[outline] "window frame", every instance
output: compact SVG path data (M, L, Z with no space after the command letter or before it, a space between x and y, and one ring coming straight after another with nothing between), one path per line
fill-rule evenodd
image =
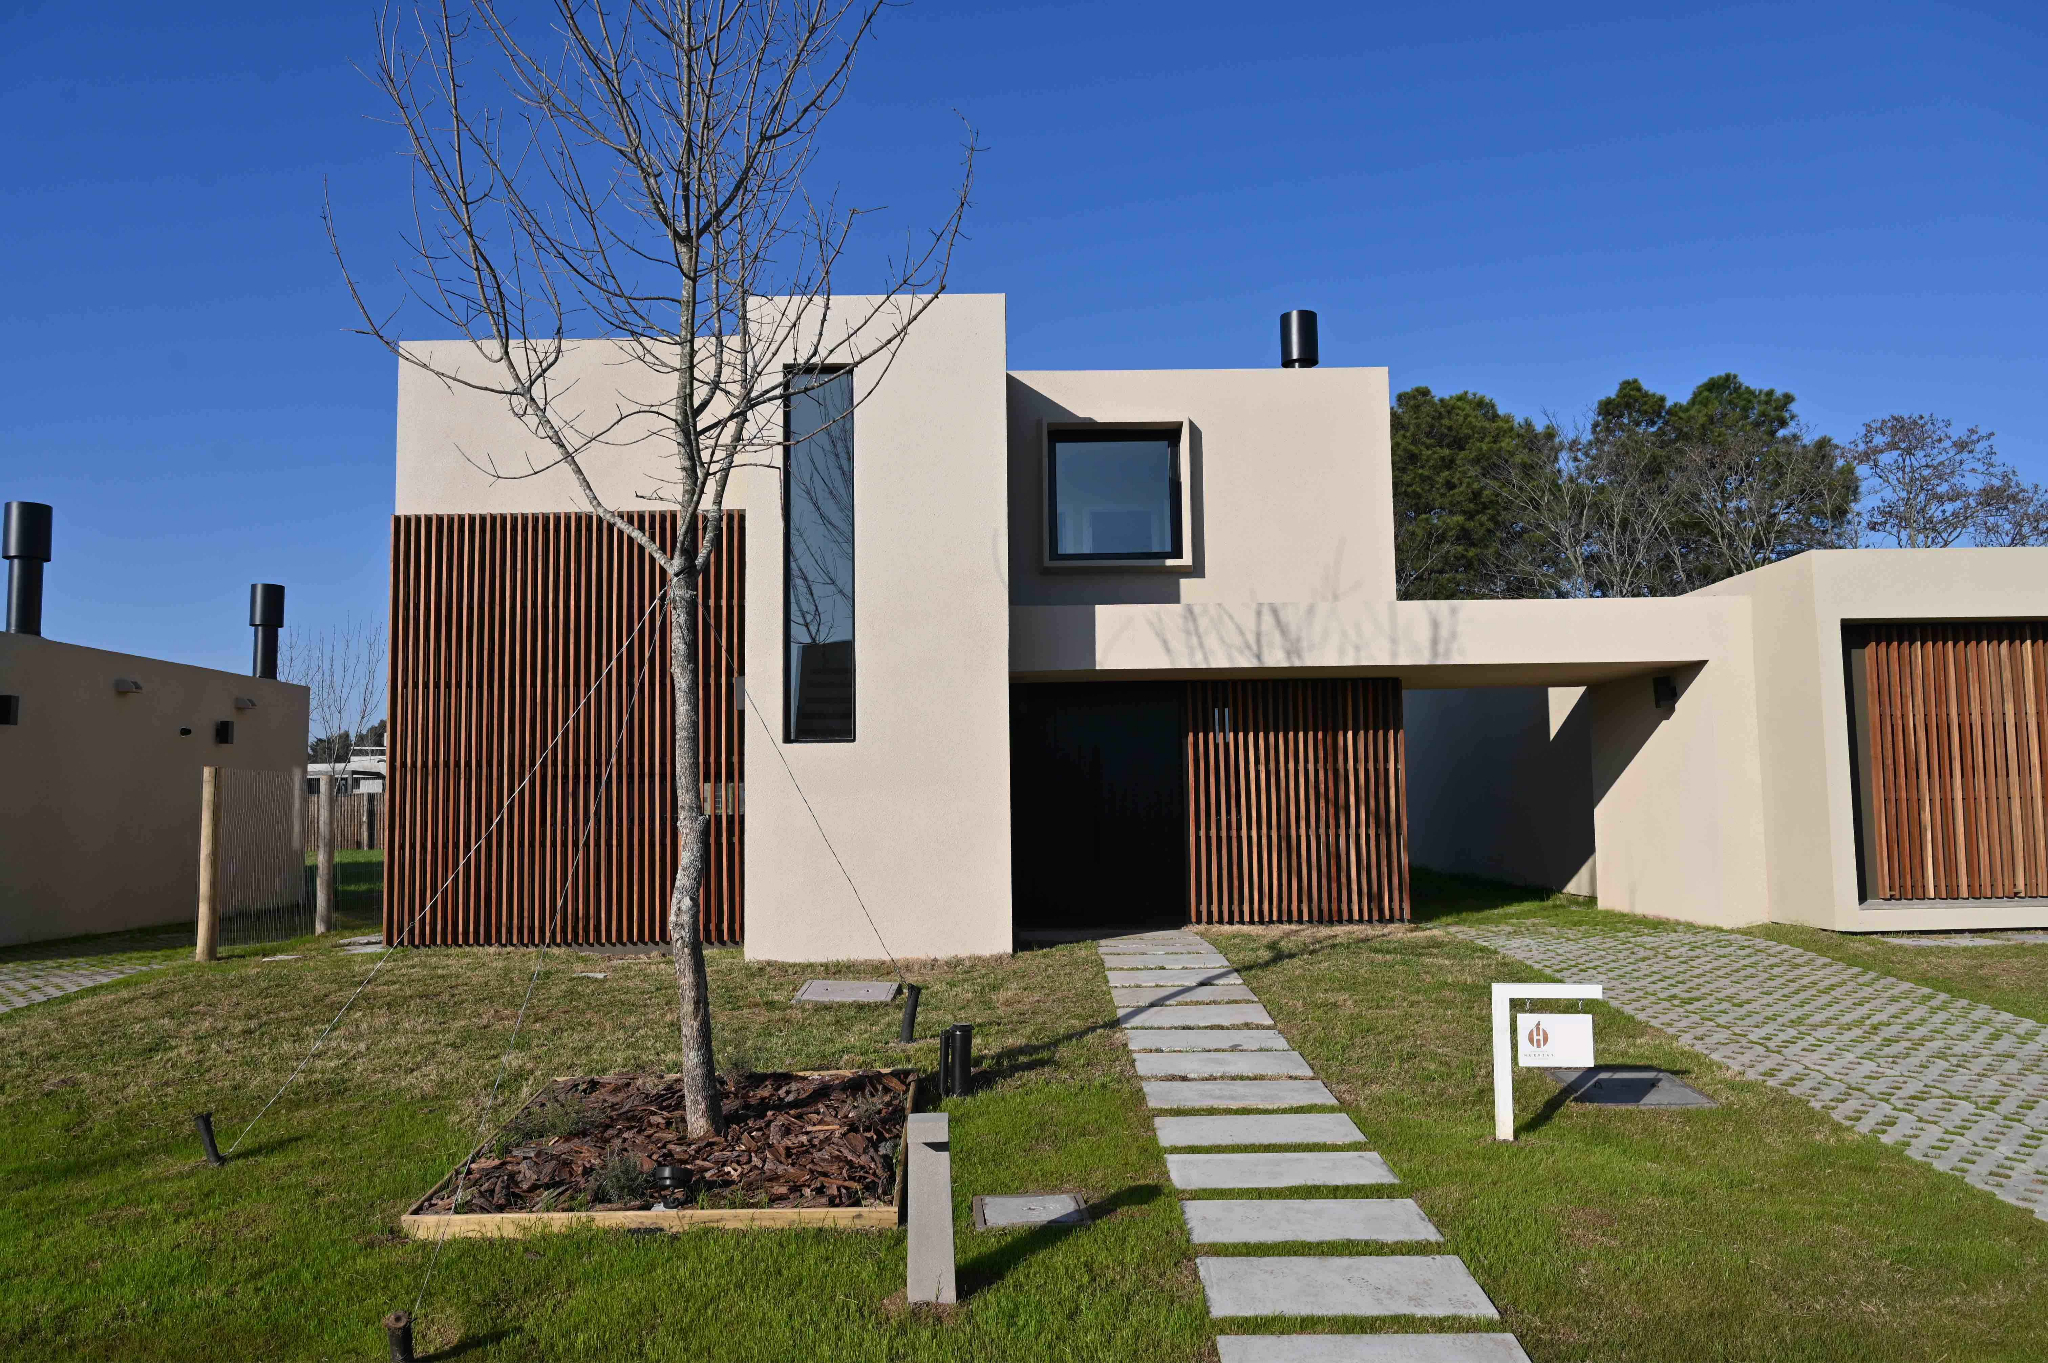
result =
M1039 560L1042 569L1053 570L1108 572L1192 571L1195 534L1189 491L1194 480L1190 422L1184 418L1126 421L1040 422ZM1142 434L1166 438L1172 451L1169 496L1173 517L1171 552L1136 554L1064 554L1057 551L1057 477L1054 451L1056 443L1103 443Z
M786 384L800 376L852 376L855 366L842 364L809 366L791 365L784 366L785 388L780 404L783 453L780 482L782 527L781 592L782 614L778 645L780 656L782 727L781 740L785 745L851 743L857 741L859 724L858 575L857 443L851 457L855 466L848 493L849 534L854 581L852 593L854 626L849 645L851 679L848 732L842 737L797 737L795 698L793 694L790 651L791 475L789 457L794 447L790 427L791 396ZM846 418L849 440L853 440L859 396L857 385L849 400Z

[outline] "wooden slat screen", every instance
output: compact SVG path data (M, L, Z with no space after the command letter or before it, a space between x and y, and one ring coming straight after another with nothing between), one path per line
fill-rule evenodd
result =
M1864 653L1867 724L1862 753L1870 789L1866 876L1873 898L1890 900L1989 899L2048 895L2048 805L2044 805L2044 746L2048 746L2048 626L2041 622L1915 623L1866 625Z
M1189 829L1190 920L1197 923L1405 921L1409 915L1403 723L1399 682L1375 679L1318 679L1286 681L1201 681L1188 683L1184 713Z
M647 608L661 594L661 571L629 538L587 513L398 516L393 525L385 938L420 944L653 943L667 940L667 907L676 866L673 718L666 607ZM701 583L698 615L702 777L711 826L701 918L707 942L742 939L742 700L736 673L744 639L744 519L727 511L713 563ZM667 547L676 542L677 513L636 513L632 522Z

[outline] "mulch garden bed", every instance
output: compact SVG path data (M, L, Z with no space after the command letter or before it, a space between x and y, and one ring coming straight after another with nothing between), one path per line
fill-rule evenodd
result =
M909 1070L754 1074L720 1081L728 1130L721 1136L690 1140L685 1134L682 1082L678 1077L621 1075L558 1080L542 1090L474 1157L455 1208L456 1171L416 1206L408 1219L505 1213L602 1213L712 1209L803 1209L876 1207L895 1201L898 1153L916 1078ZM663 1165L685 1171L681 1187L655 1187L654 1170Z

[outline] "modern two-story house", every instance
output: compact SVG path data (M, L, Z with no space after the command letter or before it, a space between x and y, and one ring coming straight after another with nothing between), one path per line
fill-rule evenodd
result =
M1406 917L1410 862L1574 891L1621 909L1715 924L1789 920L1852 932L2048 924L2048 549L1813 552L1675 600L1395 601L1387 369L1010 372L1002 296L945 296L929 309L883 376L854 372L791 405L784 467L737 470L699 614L706 806L711 816L705 931L758 957L798 960L1007 952L1021 929L1158 922L1362 922ZM532 442L495 401L401 366L393 550L388 933L421 943L659 942L676 858L666 668L653 567L555 477L492 480L478 454L517 461ZM591 402L631 379L614 344L583 341L566 362ZM593 471L613 505L628 505L649 474L628 448ZM687 531L651 512L640 523L663 537Z

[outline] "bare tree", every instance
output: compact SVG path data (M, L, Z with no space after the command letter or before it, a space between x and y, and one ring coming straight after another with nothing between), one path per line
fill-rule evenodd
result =
M350 275L365 333L452 388L499 398L543 453L523 460L471 459L496 478L561 477L584 507L632 539L665 573L680 861L669 903L688 1129L694 1137L722 1130L699 918L706 820L699 777L695 612L699 580L716 546L729 477L739 466L777 466L784 451L783 404L850 368L870 394L911 327L942 291L969 198L974 150L970 133L959 191L940 225L881 265L868 297L835 300L834 283L863 214L807 192L822 124L840 100L884 0L554 0L548 34L536 39L496 0L444 0L381 26L375 79L404 131L418 204L404 277L413 301L464 342L458 360L403 344L397 313L376 310ZM633 500L675 509L685 530L671 550L637 527L596 486L597 464L622 460L641 480ZM594 402L577 392L565 365L576 334L606 338L630 375Z
M1683 589L1688 590L1759 568L1808 549L1837 546L1853 511L1858 487L1853 466L1829 437L1810 438L1802 427L1775 433L1735 426L1679 439L1672 452L1671 475L1683 525Z
M1531 470L1500 469L1498 488L1522 530L1513 554L1516 577L1539 595L1569 597L1653 596L1670 574L1674 545L1672 522L1678 499L1668 482L1647 475L1636 464L1603 464L1596 438L1583 429L1558 441L1554 457Z
M1866 522L1869 531L1887 537L1900 547L1948 547L1973 537L2002 506L2010 507L2012 472L1998 460L1991 433L1972 427L1958 435L1947 418L1899 414L1868 421L1851 449L1860 469L1876 484L1876 494L1867 507Z
M308 686L313 747L313 760L346 761L348 746L362 738L383 715L385 703L385 639L382 627L374 622L360 622L350 615L340 624L309 633L291 627L284 632L279 663L280 678Z

